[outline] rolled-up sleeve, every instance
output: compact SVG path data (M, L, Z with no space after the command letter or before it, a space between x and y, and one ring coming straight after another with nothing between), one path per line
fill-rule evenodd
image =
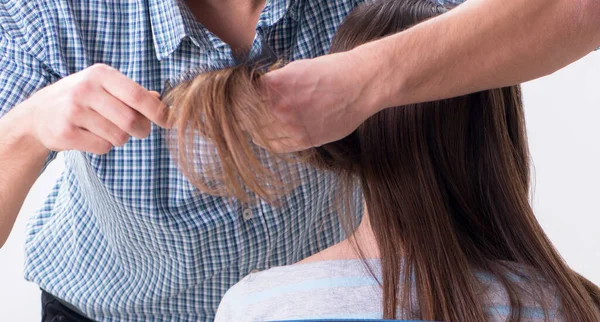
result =
M40 62L20 48L0 27L0 118L7 114L14 107L40 89L46 86L49 82L41 62ZM56 157L56 152L50 152L47 158L44 168ZM20 126L16 124L13 126Z

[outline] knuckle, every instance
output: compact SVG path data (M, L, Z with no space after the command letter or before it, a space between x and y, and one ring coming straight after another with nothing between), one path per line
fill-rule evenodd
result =
M112 148L112 146L110 143L106 142L101 142L103 143L99 143L98 148L99 155L100 154L106 154L110 152Z
M131 100L133 104L138 104L142 102L144 98L144 90L143 90L140 88L137 87L130 91L129 95Z
M81 78L85 81L96 82L106 77L115 70L115 69L107 65L98 63L91 66L87 68L81 72Z
M87 152L88 152L99 155L104 155L109 153L112 147L111 145L110 149L106 144L102 143L103 144L98 144L94 146L91 148L89 148Z
M94 154L103 155L108 153L112 150L113 146L110 142L103 140L93 140L93 142L88 142L87 146L86 151Z
M72 103L76 103L82 100L87 96L89 95L92 90L92 80L87 78L84 78L73 86L70 92L69 98L71 102Z
M114 69L113 68L105 64L99 63L97 63L89 67L89 69L90 73L96 75L100 74L104 74L112 71Z
M83 107L81 107L78 103L74 102L73 102L67 106L67 118L70 120L74 120L80 118L83 112Z
M116 138L116 142L118 146L122 146L126 144L127 143L129 139L129 135L123 132L122 132L115 134Z
M144 138L148 137L151 133L151 124L149 120L144 120L146 121L143 121L141 129L141 134L143 138Z
M66 124L61 127L58 128L56 135L59 138L63 140L70 141L74 139L75 139L76 131L75 127L69 124Z
M130 132L136 129L138 122L138 117L135 113L131 112L122 116L122 120L124 128L125 131Z

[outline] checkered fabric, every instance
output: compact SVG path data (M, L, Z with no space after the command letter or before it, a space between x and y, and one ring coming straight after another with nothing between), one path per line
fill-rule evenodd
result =
M151 136L144 140L133 139L125 146L103 156L71 151L64 153L66 168L44 205L31 220L27 231L25 277L52 294L72 304L86 315L99 321L211 321L222 296L227 289L251 271L293 263L345 238L336 220L333 192L335 177L309 168L300 169L302 185L288 196L284 206L275 209L263 202L244 206L238 202L200 194L179 172L169 153L165 131L154 126ZM176 0L43 0L14 1L0 0L0 116L39 89L96 63L110 64L149 90L161 91L165 82L192 68L212 68L234 63L230 48L197 22L184 4ZM336 27L359 1L274 1L268 1L257 26L257 38L251 51L255 54L261 52L262 40L281 58L288 60L313 57L326 53Z
M44 204L30 222L26 240L25 277L45 290L73 305L90 318L100 321L210 321L224 292L249 272L293 263L345 238L335 216L335 177L309 168L298 169L302 184L287 196L283 206L276 208L260 202L244 206L238 202L200 194L180 173L170 156L164 130L154 126L150 137L144 140L131 139L127 145L102 156L72 151L65 152L65 170ZM149 90L161 91L164 83L193 68L212 68L234 63L230 48L196 21L187 7L179 0L0 0L0 117L37 90L96 63L111 65ZM362 0L327 1L319 0L268 0L257 26L257 37L250 52L258 54L264 42L279 57L288 61L325 54L338 23ZM53 152L48 158L48 163L56 156Z

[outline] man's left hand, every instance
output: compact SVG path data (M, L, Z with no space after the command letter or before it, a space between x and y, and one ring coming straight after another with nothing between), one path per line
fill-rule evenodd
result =
M267 142L261 142L256 136L254 142L275 152L283 153L304 150L341 139L350 134L376 110L375 98L371 98L367 92L367 87L373 76L356 56L346 52L322 56L314 59L295 61L280 69L267 73L263 80L272 108L273 118L265 118L263 132L267 137Z

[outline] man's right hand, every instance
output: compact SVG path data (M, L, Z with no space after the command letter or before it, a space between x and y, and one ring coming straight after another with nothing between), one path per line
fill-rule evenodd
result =
M132 137L145 138L150 134L152 122L164 128L168 127L168 107L160 101L156 93L148 91L113 68L106 65L97 64L63 79L37 92L12 112L20 111L26 124L14 124L18 126L24 126L25 133L47 149L53 151L76 150L99 154L108 153L113 147L122 146Z
M25 198L41 171L49 151L77 150L98 154L105 154L114 147L124 145L130 137L145 138L151 133L151 121L162 127L167 127L168 109L159 99L157 92L149 92L116 70L105 65L95 65L65 78L39 91L13 109L0 119L0 136L3 140L0 146L0 213L0 249L6 241Z

